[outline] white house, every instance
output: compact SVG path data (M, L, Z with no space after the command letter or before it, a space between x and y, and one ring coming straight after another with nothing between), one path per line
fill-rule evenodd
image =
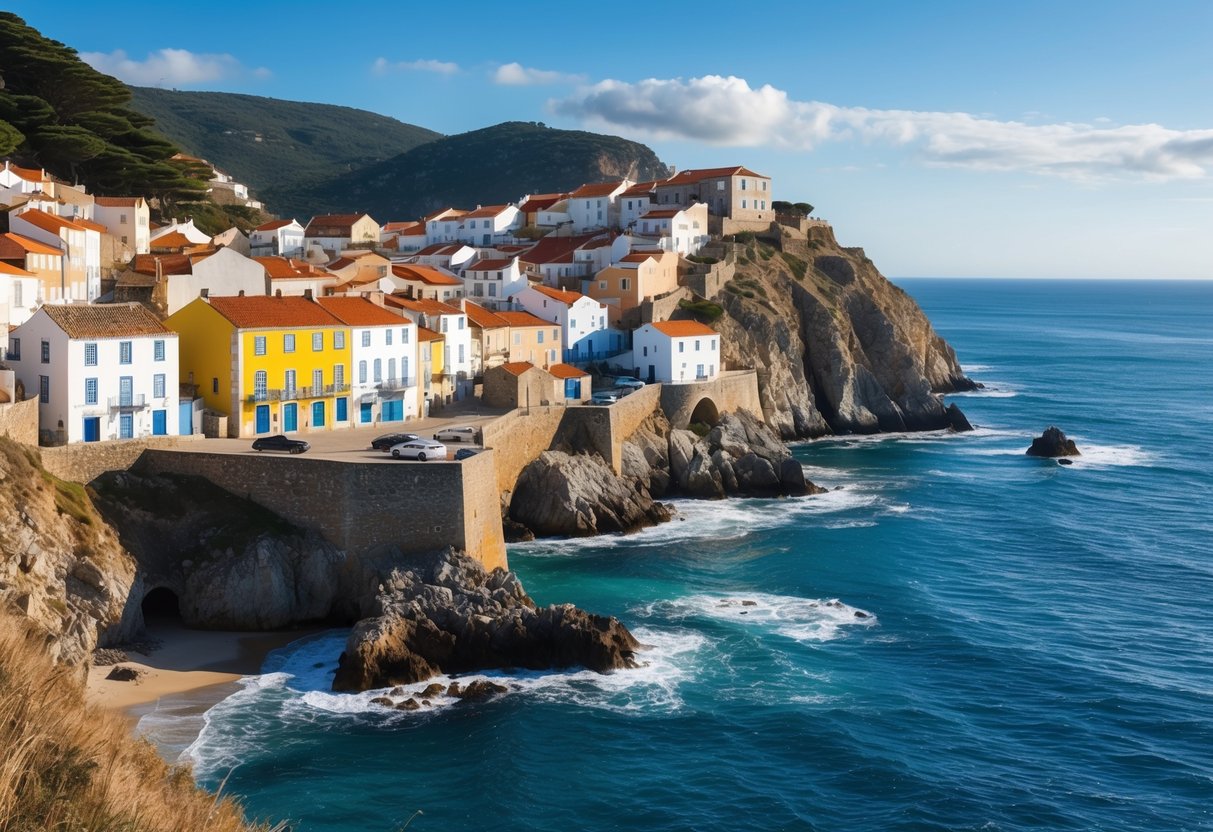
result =
M40 193L45 193L49 195L53 189L54 183L46 177L45 170L24 168L13 164L6 159L0 171L0 202L6 205L11 205L19 196Z
M265 267L256 261L228 248L222 248L210 254L191 257L189 270L173 274L168 278L166 299L167 303L166 314L171 315L202 294L204 288L209 296L266 295L270 290Z
M415 299L429 299L445 303L453 303L463 296L464 286L462 279L438 268L416 264L396 265L391 267L391 277L398 290Z
M327 252L332 252L335 256L350 248L371 249L379 243L380 228L377 222L365 213L322 215L312 217L304 231L305 247L318 246Z
M656 238L658 247L666 251L673 251L684 256L694 255L711 240L708 230L708 212L706 203L696 203L682 208L672 207L651 208L639 220L633 232L642 237Z
M481 206L464 215L458 234L460 240L475 246L489 247L497 243L513 240L513 232L522 227L525 217L518 208L512 205Z
M453 243L439 243L422 248L409 260L419 264L449 270L453 272L458 271L464 266L476 258L477 253L475 248L460 242Z
M640 217L646 213L654 202L656 181L648 181L635 184L623 191L617 199L619 210L619 227L627 232L637 227Z
M211 237L195 227L193 218L179 223L175 218L172 222L151 231L149 243L150 248L165 247L180 248L176 241L178 237L184 242L190 245L206 245L210 243ZM165 242L167 240L174 240L171 246L157 246L157 241Z
M109 233L135 254L145 254L150 252L150 212L146 201L141 197L107 197L99 196L94 198L93 219L107 228Z
M524 310L539 318L557 323L562 327L562 343L564 347L563 362L581 362L602 359L622 351L625 340L622 330L608 328L608 315L606 306L598 301L576 292L565 291L541 285L525 288L513 298Z
M619 215L616 198L633 184L629 179L621 181L583 185L571 194L568 201L568 212L572 221L572 228L574 232L613 227L618 226Z
M272 295L299 296L310 294L315 297L321 297L338 284L340 278L325 269L301 260L284 257L274 257L264 256L251 258L264 268L269 281L268 293Z
M391 306L399 310L402 315L420 326L441 334L444 341L443 372L453 380L451 387L457 400L468 398L473 392L471 329L466 312L459 307L427 299L408 299L390 296L384 300Z
M519 258L516 256L511 258L495 259L480 259L464 268L463 273L465 296L492 310L510 308L510 299L528 286L527 280L520 267Z
M48 301L93 301L99 296L101 260L100 232L93 225L69 220L37 210L30 210L17 215L9 215L10 231L57 248L66 256L64 279L66 294L55 287Z
M420 403L418 379L419 361L417 326L415 322L360 297L327 297L316 300L324 309L350 328L352 368L351 397L354 407L354 426L398 422L417 417Z
M452 208L446 208L428 215L423 219L426 229L426 237L425 242L427 246L439 243L448 243L460 241L459 234L463 216L468 212Z
M302 254L304 246L304 227L294 218L286 220L275 220L256 227L249 235L252 256L274 256L297 257Z
M11 332L8 361L29 393L38 395L41 438L51 443L140 438L153 435L176 435L179 427L178 377L178 337L141 304L76 304L43 306L26 322Z
M697 322L681 320L645 324L633 332L632 364L637 376L650 382L681 383L711 380L718 376L720 368L719 334L708 326Z
M28 320L39 305L40 281L38 275L0 260L0 326L4 326L7 336L7 327L21 324Z

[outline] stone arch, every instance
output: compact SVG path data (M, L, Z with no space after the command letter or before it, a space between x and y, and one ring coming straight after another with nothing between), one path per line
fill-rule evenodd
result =
M705 396L701 398L691 411L687 424L701 423L713 427L717 426L720 421L719 409L713 399Z
M141 604L141 610L145 624L156 622L165 623L180 623L182 619L180 609L179 597L171 588L159 586L151 589L145 594Z

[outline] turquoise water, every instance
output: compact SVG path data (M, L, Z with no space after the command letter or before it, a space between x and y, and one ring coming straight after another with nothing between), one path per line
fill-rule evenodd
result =
M203 783L242 796L253 815L293 819L296 830L396 830L420 808L409 830L845 830L1210 829L1213 821L1213 283L902 280L986 391L956 398L978 429L974 434L835 439L796 448L812 479L837 491L800 500L679 503L681 520L631 537L513 547L510 561L539 602L572 601L594 610L617 613L651 649L647 668L605 676L572 672L509 677L515 692L484 704L447 704L414 714L382 713L359 697L324 693L344 634L325 634L270 656L265 674L210 711L202 734L188 752ZM1085 454L1070 468L1022 456L1030 438L1052 423L1069 432Z

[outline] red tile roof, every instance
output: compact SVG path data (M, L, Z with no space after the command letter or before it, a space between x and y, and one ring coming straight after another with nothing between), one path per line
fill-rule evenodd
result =
M558 378L568 379L581 378L590 375L589 372L568 364L561 363L551 365L547 368L547 372Z
M353 213L349 214L321 215L313 217L305 228L305 237L342 237L348 235L353 224L363 218L369 216L365 213Z
M532 288L546 296L566 305L572 305L586 296L576 292L567 291L556 289L543 285L537 285Z
M56 255L61 255L62 251L57 248L18 234L8 232L0 235L0 258L7 259L13 259L22 258L28 253Z
M138 303L118 304L47 304L40 308L72 339L176 334L167 329L147 308Z
M619 196L624 197L642 197L650 195L654 190L657 184L659 184L659 180L650 181L637 183L626 190Z
M381 226L381 231L389 233L400 232L419 231L424 234L424 224L416 221L392 221Z
M156 275L158 263L162 275L191 274L193 262L190 256L183 254L155 255L150 254L138 254L135 258L130 269L137 273L147 275Z
M529 370L535 369L535 365L530 362L508 362L501 365L501 368L515 376L520 376Z
M668 219L673 217L677 214L681 212L682 208L654 208L642 215L641 219Z
M621 258L619 262L628 263L640 263L645 261L654 257L654 253L644 252L634 252L628 254Z
M160 249L171 249L182 248L194 245L193 241L180 232L175 230L160 236L150 241L150 247Z
M548 327L552 326L551 322L545 321L528 312L516 311L502 311L495 314L512 327Z
M479 260L464 268L468 271L489 271L504 270L509 268L515 263L515 258L509 258L505 259L493 259Z
M303 297L249 296L223 297L215 296L208 299L210 306L239 329L264 328L319 327L342 326L341 322L318 304Z
M113 197L95 196L95 204L105 207L125 207L136 208L143 202L143 198L138 196L132 197Z
M521 256L523 261L537 265L555 262L562 262L561 258L571 254L575 250L584 246L602 234L590 233L581 235L559 236L548 235L538 241L531 249Z
M683 320L673 321L656 322L651 324L657 330L670 337L713 336L717 334L715 330L695 321Z
M405 321L402 317L362 297L323 297L315 301L343 323L352 326L399 326Z
M430 315L440 315L463 314L463 309L430 299L417 299L405 298L398 295L389 295L384 298L385 302L405 309Z
M102 224L83 218L78 217L72 220L75 224L89 230L93 230L102 233L109 233L108 227Z
M254 231L270 231L285 227L295 222L293 218L288 219L283 219L275 220L261 224L254 229Z
M570 196L573 198L590 198L595 197L608 196L622 185L622 181L618 181L590 184L585 184L573 191Z
M464 215L464 219L488 218L495 217L511 207L510 205L493 205L489 206L482 206Z
M22 277L35 277L36 275L21 268L16 267L4 262L0 262L0 274Z
M278 256L258 256L251 259L263 266L271 279L296 279L335 278L338 276L332 274L325 269L319 268L305 261Z
M20 167L10 162L8 165L8 169L19 177L28 181L39 182L44 180L44 171L40 169L32 169Z
M553 194L537 194L529 196L525 202L520 206L520 210L524 212L535 212L549 208L553 205L567 197L567 194L551 193Z
M444 208L433 212L423 217L423 221L427 222L436 220L440 221L447 220L457 220L468 212L460 209L448 208Z
M440 333L425 327L418 326L418 341L427 341L444 340L444 336Z
M453 255L465 246L463 243L436 243L428 246L417 252L415 256Z
M72 221L35 209L31 209L20 214L20 218L41 229L50 233L59 234L62 229L77 230L83 230L83 228Z
M742 176L751 176L759 178L770 178L741 166L708 169L689 169L681 172L667 180L657 183L658 187L665 185L680 185L693 184L709 178L718 178L737 175Z
M454 276L446 274L435 269L424 265L409 264L409 265L392 266L392 273L401 280L414 281L434 286L462 286L462 281Z
M487 329L504 327L509 326L507 322L495 313L475 303L464 299L463 308L472 326Z

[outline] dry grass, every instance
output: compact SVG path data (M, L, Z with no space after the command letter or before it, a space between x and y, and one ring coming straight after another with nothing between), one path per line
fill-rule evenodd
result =
M286 828L246 824L238 805L197 788L188 769L168 766L148 743L131 738L128 724L120 715L85 706L72 672L51 663L40 642L23 620L0 610L0 832L47 830L102 832L229 832Z

